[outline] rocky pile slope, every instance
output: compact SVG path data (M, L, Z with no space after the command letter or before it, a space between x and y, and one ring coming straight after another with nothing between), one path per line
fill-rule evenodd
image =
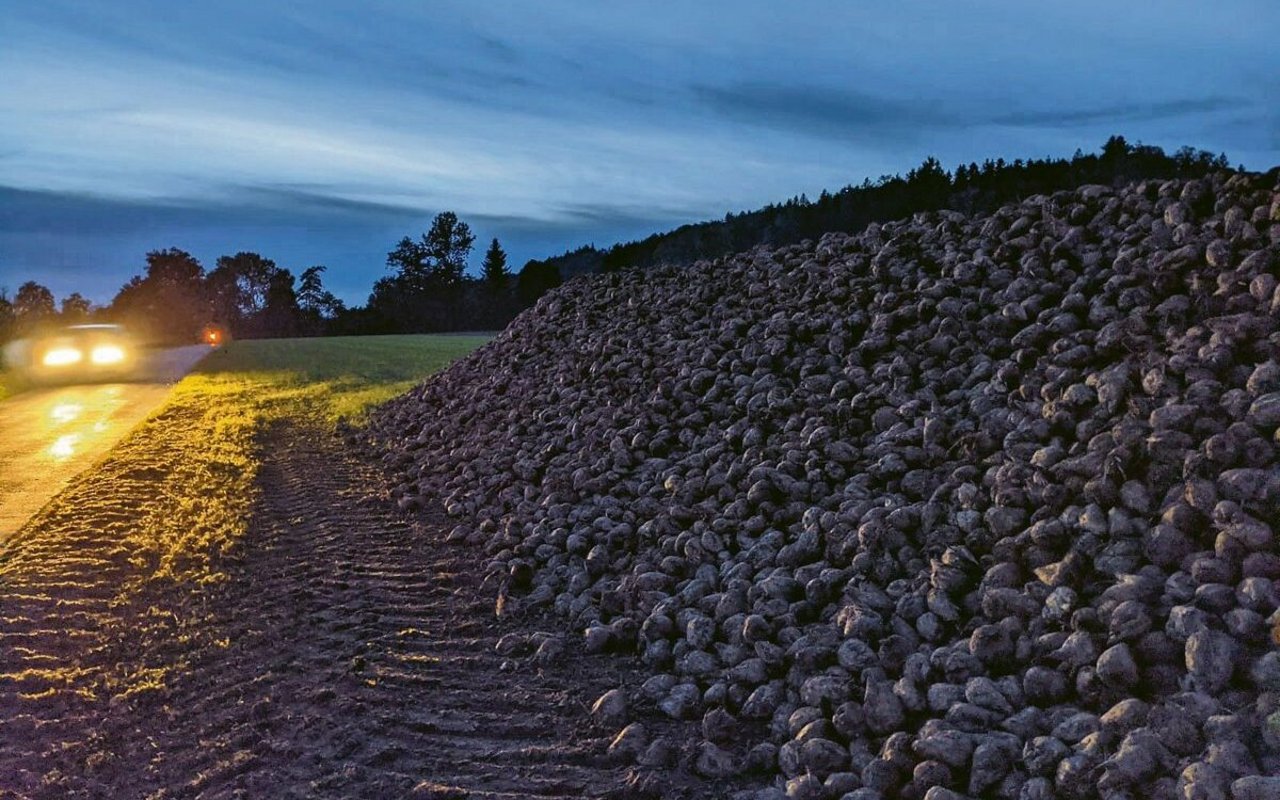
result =
M793 798L1280 798L1280 735L1280 438L1280 180L1275 172L1040 195L976 220L945 211L773 252L761 250L691 268L626 273L572 282L544 299L486 348L382 409L368 430L402 480L395 492L406 509L440 501L459 522L452 535L486 553L500 613L550 604L584 633L587 647L638 651L654 676L630 697L610 696L601 715L621 728L629 705L652 702L672 717L700 720L705 739L689 750L693 767L712 777L757 769ZM620 731L617 754L654 764L644 731L635 725Z

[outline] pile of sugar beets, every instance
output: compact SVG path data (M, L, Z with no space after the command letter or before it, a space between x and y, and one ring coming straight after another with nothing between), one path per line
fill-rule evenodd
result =
M595 707L596 717L619 730L611 751L644 767L670 765L672 746L627 717L645 703L679 719L700 720L701 739L674 748L684 765L710 777L758 773L752 796L806 798L1227 798L1280 799L1280 287L1280 171L1111 187L1091 185L1025 200L981 218L943 211L772 251L762 249L698 265L579 278L549 294L488 345L379 410L362 436L391 467L402 508L444 507L459 523L448 536L484 551L499 612L551 606L584 635L586 648L637 652L653 675L642 687L608 693Z

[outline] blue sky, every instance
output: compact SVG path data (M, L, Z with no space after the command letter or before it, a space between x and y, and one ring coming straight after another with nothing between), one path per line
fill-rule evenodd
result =
M325 263L330 287L349 301L362 302L398 238L423 232L437 211L455 210L480 238L473 266L491 236L502 240L515 266L591 242L600 246L913 167L930 154L955 163L1096 150L1110 133L1172 149L1188 143L1260 170L1280 163L1280 4L1267 0L1033 3L1017 2L510 2L239 2L0 0L0 288L37 278L61 297L74 290L104 302L142 265L146 250L175 246L192 251L210 268L218 255L253 249L294 270Z

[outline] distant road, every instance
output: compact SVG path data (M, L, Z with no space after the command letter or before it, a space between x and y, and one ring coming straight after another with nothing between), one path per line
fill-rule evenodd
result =
M0 402L0 540L9 537L74 478L108 452L114 444L159 406L175 383L211 350L205 345L198 345L154 351L149 357L141 382L65 386L34 390Z

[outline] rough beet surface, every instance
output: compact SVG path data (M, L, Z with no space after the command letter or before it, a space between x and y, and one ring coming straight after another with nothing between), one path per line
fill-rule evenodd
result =
M769 252L763 249L709 263L578 279L547 296L485 348L380 410L366 432L401 477L397 495L442 503L460 524L452 536L487 555L491 587L506 610L551 605L596 646L637 653L661 679L629 698L705 724L695 768L712 776L762 770L762 797L944 798L1262 797L1280 772L1276 525L1280 525L1280 184L1275 173L1059 191L976 218L943 211ZM616 750L635 756L644 740L632 729Z

